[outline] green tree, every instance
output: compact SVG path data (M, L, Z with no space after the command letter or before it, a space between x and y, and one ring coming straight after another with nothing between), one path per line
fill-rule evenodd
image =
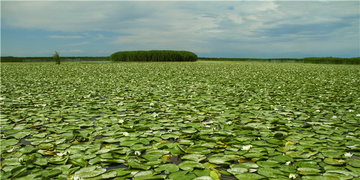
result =
M53 58L56 63L56 64L60 64L60 59L59 55L57 51L56 50L54 55L53 53Z

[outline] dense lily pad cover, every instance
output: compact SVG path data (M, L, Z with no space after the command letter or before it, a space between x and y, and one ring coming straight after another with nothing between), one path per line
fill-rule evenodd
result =
M0 97L1 109L1 179L7 179L182 179L296 179L359 179L360 171L360 126L360 66L336 65L278 64L238 62L174 62L144 63L125 63L94 64L62 63L60 66L52 63L29 63L23 64L1 63L1 93Z

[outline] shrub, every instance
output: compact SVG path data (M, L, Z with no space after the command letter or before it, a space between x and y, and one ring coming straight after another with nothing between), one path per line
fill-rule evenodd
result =
M198 56L194 53L187 51L181 51L161 50L152 50L150 51L122 51L114 53L110 56L110 60L113 61L148 61L146 62L155 61L196 61Z

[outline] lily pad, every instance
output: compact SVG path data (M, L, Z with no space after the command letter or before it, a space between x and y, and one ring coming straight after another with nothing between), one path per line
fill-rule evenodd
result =
M179 168L177 165L173 164L162 164L164 165L160 165L157 169L156 167L155 172L160 172L165 171L165 174L168 174L173 172L177 172L179 169Z
M230 162L228 162L233 160L225 156L221 155L213 155L211 156L210 156L206 159L208 159L210 163L217 164L230 164Z
M187 160L191 160L193 161L198 162L202 161L206 159L206 156L201 154L188 154L183 156L180 158Z
M95 177L106 172L106 169L103 169L95 166L91 166L89 167L85 167L79 170L75 173L75 175L82 178L86 178Z
M237 174L234 176L238 179L243 180L256 180L267 179L267 178L261 175L256 174L252 173L244 173L242 174Z
M321 171L319 169L307 167L302 167L304 168L299 168L297 169L301 175L319 175L319 174Z
M171 173L169 176L170 179L177 180L192 179L196 178L196 175L193 173L188 173L188 171L179 171L177 172Z
M15 145L20 141L16 139L7 139L5 140L1 140L1 146L5 147Z
M194 168L204 169L206 167L202 164L194 161L185 161L181 162L178 166L180 166L178 167L185 171L193 171Z
M342 165L346 162L344 160L340 160L331 158L327 158L323 161L327 164L334 165Z

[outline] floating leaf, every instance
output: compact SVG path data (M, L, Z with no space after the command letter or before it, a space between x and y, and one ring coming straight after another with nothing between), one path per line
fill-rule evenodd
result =
M201 154L187 154L183 156L180 158L190 160L197 162L198 162L202 161L206 159L206 156Z
M152 167L151 166L142 164L140 164L134 161L131 161L128 163L129 167L136 169L148 170Z
M243 180L257 180L266 179L266 177L256 174L252 173L245 173L241 174L237 174L234 176L238 179Z
M210 176L201 176L199 177L192 179L194 180L215 180Z
M339 160L331 158L327 158L323 161L327 164L334 165L341 165L345 163L345 161L343 160Z
M162 164L164 165L160 165L157 169L156 167L155 172L160 172L165 171L165 174L168 174L173 172L177 172L179 169L179 168L177 165L173 164Z
M58 169L54 169L50 171L44 175L42 175L46 178L50 178L58 175L62 173L62 171Z
M270 168L260 168L257 170L258 174L268 177L271 177L269 178L273 177L274 178L279 176L277 175L285 175L285 173L284 173L278 169Z
M75 166L79 166L83 167L87 165L88 163L88 161L87 161L82 158L75 158L77 159L72 159L68 161Z
M196 169L193 171L198 177L203 176L210 176L210 174L211 170L206 168L207 169Z
M307 167L301 167L303 168L299 168L297 169L301 175L318 175L320 171L319 169Z
M6 140L1 140L0 145L1 143L1 146L5 147L14 145L18 143L20 141L16 139L8 139Z
M360 168L360 160L358 159L350 159L346 162L348 162L348 164L354 167Z
M179 171L177 172L171 173L169 176L170 179L177 180L192 179L196 178L196 175L193 173L188 173L188 171Z
M184 161L182 162L178 165L180 169L181 168L182 170L189 171L193 171L194 168L204 169L205 168L203 164L193 161Z
M222 155L218 156L220 155L213 155L211 156L210 156L206 159L208 159L210 163L217 164L230 164L229 160L230 161L233 160L229 158Z
M95 166L91 166L89 167L85 167L79 170L75 173L75 175L82 178L86 178L95 177L106 172L106 169L99 168Z
M234 175L237 174L241 174L249 171L248 170L247 168L230 168L232 169L228 169L227 172L229 172Z

